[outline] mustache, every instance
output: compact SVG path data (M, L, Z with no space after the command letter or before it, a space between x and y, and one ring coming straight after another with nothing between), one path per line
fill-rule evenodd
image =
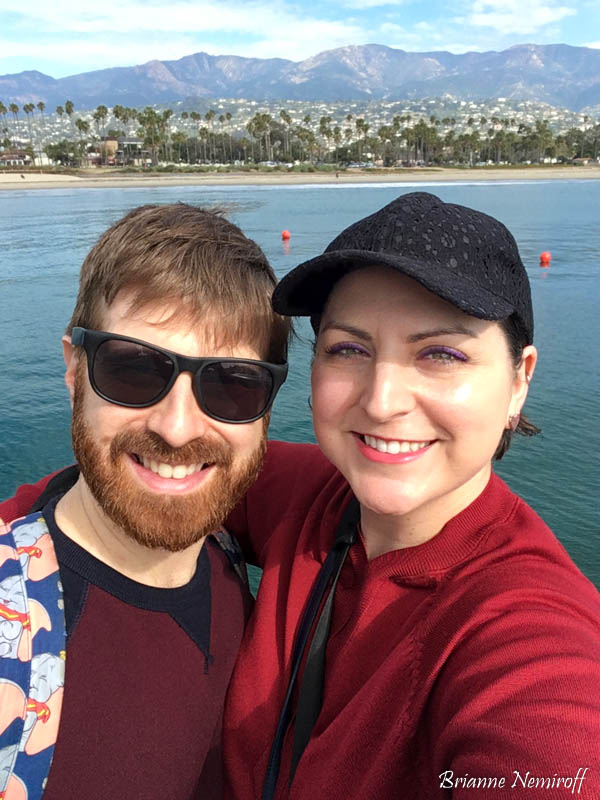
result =
M227 468L232 464L233 454L231 446L221 441L203 438L195 439L178 448L171 447L157 432L145 431L137 433L123 431L115 436L110 445L110 459L114 464L122 453L132 453L141 458L145 457L171 465L199 463L213 464Z

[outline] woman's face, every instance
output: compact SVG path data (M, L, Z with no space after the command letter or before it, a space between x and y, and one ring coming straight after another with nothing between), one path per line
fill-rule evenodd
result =
M500 324L471 317L424 289L415 281L385 267L371 267L351 273L336 284L323 313L312 373L312 400L315 432L322 450L346 478L363 507L378 514L403 516L416 523L425 518L438 528L478 496L489 479L492 457L510 416L519 412L527 394L526 375L532 376L536 358L535 348L525 347L523 363L516 371Z

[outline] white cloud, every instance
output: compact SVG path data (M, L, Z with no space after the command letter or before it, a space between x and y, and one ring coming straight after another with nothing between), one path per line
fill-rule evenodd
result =
M93 6L82 7L76 0L61 0L56 4L44 4L32 10L30 4L28 13L31 23L48 32L100 35L105 34L141 34L145 32L193 34L221 32L228 35L235 34L276 37L277 32L286 34L292 28L294 35L307 36L310 29L313 42L321 36L354 36L361 31L359 26L340 21L321 19L306 14L301 17L283 5L278 6L265 1L220 3L207 0L192 4L178 0L170 4L165 2L151 6L138 0L106 0ZM12 0L0 0L0 12L23 13L20 6Z
M73 72L101 67L142 63L152 59L176 59L198 51L265 58L274 57L302 60L320 51L350 44L363 44L372 40L372 33L353 21L321 18L289 8L283 3L275 4L266 0L239 0L226 4L210 0L190 4L182 0L168 4L163 0L153 5L136 0L106 0L93 6L81 4L78 0L59 0L54 4L28 4L25 18L18 27L25 33L18 37L16 25L8 35L6 27L2 33L8 41L0 42L0 58L25 57L73 64ZM0 0L0 16L24 13L16 0ZM44 43L29 44L31 31L43 29L46 35Z
M402 26L396 23L386 22L381 25L379 29L382 33L395 35L396 34L403 34L403 35L407 33L406 29Z
M576 13L575 6L584 14L582 0L457 0L453 7L462 11L461 17L438 19L433 8L430 15L423 4L416 13L414 0L331 0L318 4L310 0L303 7L295 0L173 0L103 0L94 4L77 0L56 0L52 3L35 0L0 0L0 72L44 66L43 70L57 77L103 67L139 64L153 59L174 60L199 51L262 58L278 57L299 61L336 47L376 42L408 51L446 50L456 53L504 48L518 40L536 41L535 33L542 30L544 40L564 41L560 23ZM410 2L419 22L402 12ZM372 9L366 18L348 9ZM591 38L598 38L591 26L586 33ZM600 48L599 40L586 46ZM16 63L28 65L12 69Z
M400 4L401 0L344 0L341 4L343 7L357 9L363 9L381 7L396 6Z
M475 0L469 13L465 17L455 18L455 22L476 27L486 27L494 29L498 33L504 35L520 36L535 33L550 23L555 23L577 13L576 9L566 6L559 6L543 0Z
M584 43L582 46L595 49L600 49L600 41L596 41L598 42L592 42Z

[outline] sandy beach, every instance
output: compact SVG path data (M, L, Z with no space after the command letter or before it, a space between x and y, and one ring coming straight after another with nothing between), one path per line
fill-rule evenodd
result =
M334 172L296 173L235 172L223 173L177 173L138 175L124 175L105 170L82 171L77 174L59 174L24 172L0 172L0 190L79 188L98 188L180 186L275 185L349 184L441 182L460 182L566 180L600 180L600 166L557 166L553 167L512 168L477 168L467 169L445 168L423 168L369 172L358 170L340 171L337 179Z

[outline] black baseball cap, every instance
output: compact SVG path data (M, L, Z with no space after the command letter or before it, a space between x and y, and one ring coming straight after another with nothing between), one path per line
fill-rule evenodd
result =
M502 320L514 315L518 318L528 343L533 342L533 314L529 281L514 238L505 226L493 217L461 205L446 203L436 196L425 192L414 192L402 195L375 213L349 226L330 243L323 254L302 263L280 281L273 294L273 308L280 314L292 316L311 316L320 314L335 283L349 272L368 266L383 265L388 266L417 281L430 291L470 315L487 320Z

